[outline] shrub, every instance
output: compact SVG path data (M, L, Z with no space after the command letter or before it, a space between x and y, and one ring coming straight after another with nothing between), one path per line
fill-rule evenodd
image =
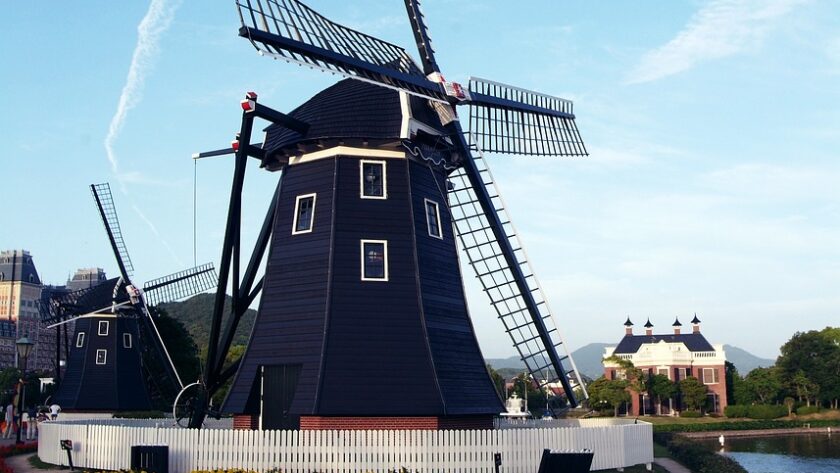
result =
M748 430L776 429L797 428L804 427L806 424L813 428L830 427L840 426L840 421L836 420L820 419L822 420L757 420L714 422L710 423L672 424L654 424L653 428L655 433L682 432L698 432L715 431Z
M725 415L730 418L747 417L747 410L748 406L742 405L728 405L724 410Z
M800 407L796 409L796 414L799 415L806 415L818 413L820 411L820 407L818 406L800 406Z
M774 419L785 416L789 413L785 405L764 405L758 404L754 405L748 406L747 413L747 417L754 419L760 419L764 420L769 419Z
M702 413L699 411L689 410L684 411L680 412L679 416L681 417L688 418L697 418L702 417Z
M747 473L747 471L736 462L730 458L722 455L719 455L710 448L698 443L686 439L665 434L655 434L655 440L659 443L664 444L672 457L690 469L695 473Z

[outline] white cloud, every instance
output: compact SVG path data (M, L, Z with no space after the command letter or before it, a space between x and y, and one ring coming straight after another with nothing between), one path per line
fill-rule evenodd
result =
M700 63L741 53L760 46L768 34L779 20L807 0L781 0L773 2L766 2L759 0L714 0L696 12L684 29L666 44L645 54L641 61L629 76L627 83L640 83L652 81L688 70Z

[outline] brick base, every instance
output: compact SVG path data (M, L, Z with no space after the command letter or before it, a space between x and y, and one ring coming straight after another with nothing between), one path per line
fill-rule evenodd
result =
M254 415L238 414L234 415L233 428L236 430L255 430L259 428L259 420L258 416Z
M454 430L493 429L493 416L437 417L334 417L312 416L300 416L300 430Z

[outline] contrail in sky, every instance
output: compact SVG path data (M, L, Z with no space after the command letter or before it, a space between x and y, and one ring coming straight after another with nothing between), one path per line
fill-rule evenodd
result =
M122 194L128 194L125 184L131 174L121 174L117 157L114 151L114 144L124 125L128 112L138 104L142 97L142 90L147 74L151 69L159 50L159 42L162 34L169 28L180 0L152 0L146 14L137 27L138 37L125 83L120 96L117 108L112 118L104 143L107 157L110 163L112 172L119 183ZM159 242L163 245L180 265L180 260L171 247L162 237L155 226L140 210L136 205L132 204L133 209L148 226Z
M133 55L125 85L120 96L116 112L112 118L104 144L107 156L114 174L120 182L123 191L125 191L121 176L119 172L118 160L114 152L113 145L123 126L129 110L136 106L142 98L142 89L148 72L158 52L158 46L160 38L172 22L179 1L169 2L165 0L152 0L148 10L138 27L138 39Z

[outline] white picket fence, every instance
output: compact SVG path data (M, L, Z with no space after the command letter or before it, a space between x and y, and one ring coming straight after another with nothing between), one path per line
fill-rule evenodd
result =
M537 472L543 448L559 451L580 451L586 448L595 452L592 471L653 462L652 427L649 423L618 419L574 421L580 426L548 428L526 428L456 431L405 430L401 431L254 431L223 429L196 430L164 427L149 427L147 421L139 422L141 426L111 425L107 422L56 421L44 423L40 429L38 455L44 462L67 465L66 453L60 449L59 440L73 440L73 461L76 466L106 470L128 469L130 465L130 446L135 445L168 445L170 473L183 473L191 471L238 468L263 472L383 472L403 468L413 472L436 472L493 473L493 453L502 453L502 472Z

